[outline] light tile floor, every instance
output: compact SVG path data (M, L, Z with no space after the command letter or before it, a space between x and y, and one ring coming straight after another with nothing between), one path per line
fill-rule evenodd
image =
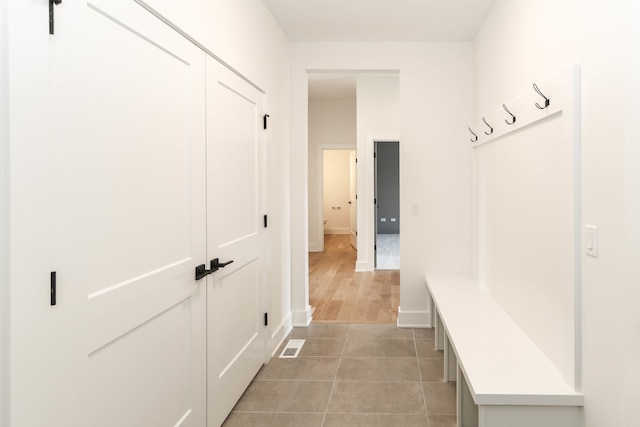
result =
M443 353L434 350L432 329L402 329L392 325L332 324L313 323L309 328L294 328L289 338L304 338L306 341L297 359L280 359L276 357L262 368L226 421L224 427L269 427L273 426L320 427L410 427L414 426L441 427L452 427L456 426L455 407L455 383L443 383Z
M395 270L400 269L400 234L378 234L376 242L376 269L391 270Z

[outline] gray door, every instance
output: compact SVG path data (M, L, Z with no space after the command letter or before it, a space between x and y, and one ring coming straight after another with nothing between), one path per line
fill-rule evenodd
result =
M375 175L374 179L375 195L375 268L400 268L394 263L381 265L379 257L384 254L386 260L390 253L397 253L399 249L397 247L400 232L399 177L399 142L395 141L390 142L376 141L374 148L374 165Z

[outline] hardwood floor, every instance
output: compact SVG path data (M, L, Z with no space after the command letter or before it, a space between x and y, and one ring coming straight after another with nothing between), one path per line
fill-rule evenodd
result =
M309 253L309 291L310 305L314 307L313 322L369 323L396 323L399 303L399 290L400 274L399 270L382 270L371 272L355 272L356 251L350 244L349 235L325 235L325 251L321 253Z

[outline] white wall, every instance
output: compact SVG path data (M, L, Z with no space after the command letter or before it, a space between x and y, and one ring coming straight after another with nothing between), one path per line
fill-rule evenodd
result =
M637 282L637 247L639 242L637 228L631 228L626 218L638 218L638 173L624 170L631 164L635 170L640 159L634 130L629 123L625 134L625 104L630 110L627 116L635 121L639 110L637 95L628 99L625 94L637 89L638 63L624 64L632 50L637 52L637 41L625 51L625 23L632 28L638 28L637 5L632 16L625 1L526 0L518 1L500 0L486 20L474 43L475 89L475 112L490 111L540 78L545 78L573 62L580 63L582 70L582 217L584 223L596 225L600 228L600 255L597 259L582 255L582 374L585 397L585 422L587 427L597 427L606 425L631 426L638 422L637 403L640 399L637 384L629 381L632 371L637 382L638 339L640 326L636 303L629 303L632 296L638 297Z
M357 43L299 44L293 43L291 51L291 162L292 290L294 322L304 324L311 317L308 305L307 178L308 172L307 72L328 70L357 71L381 70L400 73L399 115L400 119L401 207L401 221L403 228L401 271L401 309L399 325L429 324L428 298L424 281L424 274L472 274L472 237L471 152L465 127L471 118L472 68L472 48L470 43L451 43L361 44ZM412 201L421 202L421 215L410 215Z
M375 263L374 258L375 227L374 186L374 140L398 141L400 132L400 76L396 73L379 75L375 73L360 75L357 80L357 134L359 159L357 175L358 181L358 251L356 265L356 271L373 271ZM402 171L402 157L399 164Z
M350 156L351 150L325 150L323 162L323 189L323 209L324 217L327 221L325 228L325 234L350 234L350 211L348 202L350 194Z
M343 148L356 149L356 100L354 96L349 98L310 99L308 105L308 118L309 122L308 131L308 169L309 173L308 190L308 234L310 251L323 251L322 214L322 196L318 179L319 154L322 148Z

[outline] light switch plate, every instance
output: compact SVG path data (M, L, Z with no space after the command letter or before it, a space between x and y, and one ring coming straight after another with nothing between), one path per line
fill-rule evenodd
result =
M595 258L598 258L598 227L591 225L585 225L585 252L586 254Z
M417 201L413 201L412 206L412 214L415 215L419 215L420 213L420 203Z

